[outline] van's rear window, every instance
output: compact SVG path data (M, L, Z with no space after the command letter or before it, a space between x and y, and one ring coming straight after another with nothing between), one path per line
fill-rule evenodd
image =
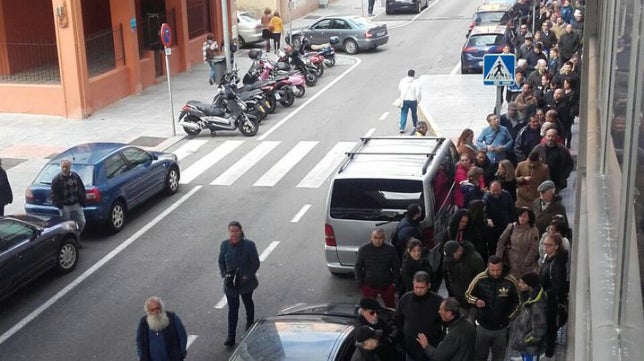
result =
M406 211L409 204L417 203L424 207L424 201L422 181L414 180L354 179L338 179L334 182L330 208L330 217L337 219L343 219L396 221L400 220Z

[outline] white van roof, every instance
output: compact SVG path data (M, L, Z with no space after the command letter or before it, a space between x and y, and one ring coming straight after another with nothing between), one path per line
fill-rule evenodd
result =
M446 139L441 137L399 136L375 137L363 138L347 155L347 159L339 169L336 178L370 178L374 177L383 178L416 178L421 179L428 170L432 160Z

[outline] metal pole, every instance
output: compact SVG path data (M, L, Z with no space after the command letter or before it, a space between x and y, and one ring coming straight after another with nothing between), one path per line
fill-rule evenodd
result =
M226 61L226 68L227 72L231 72L231 57L230 44L231 38L230 40L229 22L227 0L221 0L222 14L222 20L223 32L224 40L223 38L224 53Z
M503 90L504 87L502 86L497 86L496 103L495 108L495 112L497 116L500 116L501 115L501 111Z
M171 120L173 131L173 136L176 136L176 128L174 119L173 102L171 82L170 71L170 59L169 55L171 54L171 48L164 47L164 51L165 57L167 81L168 86L170 110L171 110Z
M288 3L288 12L289 32L289 36L288 43L291 44L292 44L292 36L293 32L292 27L292 16L291 18L294 2L293 0L289 0Z

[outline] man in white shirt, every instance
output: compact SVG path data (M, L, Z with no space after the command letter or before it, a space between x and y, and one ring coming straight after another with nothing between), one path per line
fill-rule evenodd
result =
M411 69L407 72L407 76L402 79L399 84L400 99L403 101L401 109L400 126L400 133L404 133L405 131L408 112L411 110L411 114L414 128L416 128L418 122L417 111L418 102L421 100L421 94L419 85L415 77L415 70Z

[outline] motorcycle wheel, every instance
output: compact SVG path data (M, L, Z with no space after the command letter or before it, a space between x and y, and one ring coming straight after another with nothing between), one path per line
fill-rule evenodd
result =
M253 136L257 134L259 128L259 124L257 119L254 115L250 114L246 114L242 113L238 120L238 127L241 133L245 136Z
M305 74L305 82L307 86L311 86L311 87L316 85L318 80L318 76L315 73L308 71Z
M289 107L294 103L295 97L293 91L289 88L288 87L285 91L285 95L278 101L285 107Z
M324 63L324 65L330 68L334 66L336 62L335 57L334 55L333 57L327 58L325 58Z
M185 127L183 127L184 131L190 136L194 136L198 135L201 131L201 129L199 128L195 130ZM186 116L186 122L188 122L198 124L199 122L199 118L195 116L191 115Z
M317 76L319 77L323 76L324 72L324 67L323 63L319 63L316 65L316 69L315 71Z
M269 94L271 95L267 95L268 107L267 112L270 114L274 113L277 107L277 100L274 94Z
M267 114L265 111L263 111L258 107L254 105L247 105L247 113L250 114L254 115L258 119L258 123L261 123L262 120L266 118Z
M303 85L297 85L294 90L293 92L295 97L300 98L301 98L305 95L306 91L306 87Z

